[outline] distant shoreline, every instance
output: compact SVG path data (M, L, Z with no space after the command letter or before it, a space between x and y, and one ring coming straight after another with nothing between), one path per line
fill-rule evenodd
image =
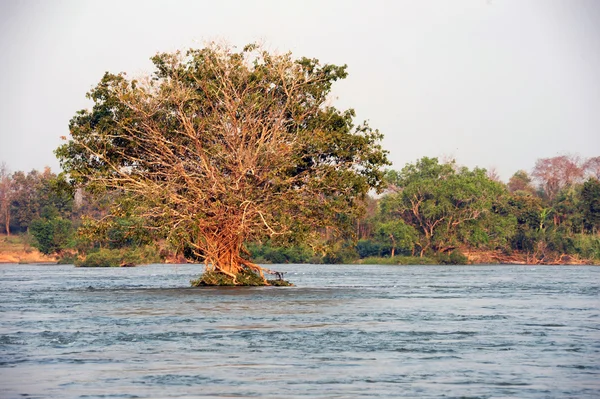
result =
M482 251L464 250L462 251L469 261L468 265L489 265L494 264L531 266L542 265L600 265L591 260L565 254L555 257L533 262L531 254L515 252L509 255L505 254L500 251ZM58 264L58 257L43 254L36 249L23 242L20 236L12 236L0 235L0 264L28 264L51 265ZM430 265L441 265L430 258L420 258L399 256L392 258L366 258L358 260L352 263L368 265L374 264L385 265L413 265L417 264ZM166 260L165 264L172 263Z

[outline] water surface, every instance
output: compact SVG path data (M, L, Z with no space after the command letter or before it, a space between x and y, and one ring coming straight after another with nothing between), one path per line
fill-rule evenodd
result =
M0 265L0 398L219 398L223 397L302 398L408 397L413 398L600 398L600 268L576 266L438 266L278 265L271 268L288 272L286 277L298 285L292 288L189 288L189 281L202 270L199 265L156 265L134 268L89 269L68 266Z

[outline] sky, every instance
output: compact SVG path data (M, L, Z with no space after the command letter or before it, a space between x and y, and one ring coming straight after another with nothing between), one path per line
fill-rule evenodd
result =
M98 82L105 71L142 75L152 73L151 55L202 46L213 39L241 47L247 43L259 42L272 51L317 58L323 63L348 64L349 77L334 86L331 102L340 109L355 108L358 122L366 120L385 135L383 143L396 170L424 156L454 159L461 165L494 169L505 182L519 168L530 172L537 159L567 154L585 157L600 156L600 1L594 0L316 0L257 0L183 1L0 0L0 159L11 171L51 168L56 172L61 169L52 151L61 144L60 136L68 136L68 123L78 110L91 106L85 95Z

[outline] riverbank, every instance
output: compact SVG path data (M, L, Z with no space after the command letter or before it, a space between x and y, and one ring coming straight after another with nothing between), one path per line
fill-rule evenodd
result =
M506 254L501 251L484 251L464 250L460 253L465 256L465 261L458 262L446 261L442 262L438 259L429 257L396 256L392 258L388 257L372 257L361 259L355 262L359 264L382 265L428 265L451 264L487 265L500 264L527 265L599 265L598 261L578 257L574 255L560 254L551 254L546 256L536 253L513 252L512 254Z
M56 263L58 259L56 256L52 256L44 255L32 246L24 236L14 235L10 236L4 235L0 235L0 263L21 263L25 264L36 263Z
M474 265L497 264L542 265L599 265L592 260L564 254L543 257L537 254L515 252L511 254L506 254L500 251L487 251L463 250L462 254L466 257L466 262L460 262ZM9 236L0 235L0 263L19 263L23 264L46 263L58 263L58 257L45 255L41 253L31 245L26 236L20 235ZM373 257L356 260L355 264L414 265L431 265L440 264L439 260L425 257L397 256L393 258L385 257ZM186 263L183 258L166 259L165 263Z
M504 264L527 265L598 265L598 262L591 259L582 258L576 255L561 254L549 253L551 254L514 252L511 254L506 254L501 251L468 251L462 251L472 264Z

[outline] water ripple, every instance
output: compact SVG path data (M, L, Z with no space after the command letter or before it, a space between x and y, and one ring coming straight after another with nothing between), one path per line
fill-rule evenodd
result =
M197 265L159 265L122 269L78 269L68 266L0 265L0 398L196 398L200 397L323 398L416 398L483 398L506 397L533 398L600 398L600 268L499 266L463 267L441 266L370 266L276 265L298 285L292 288L188 288L189 283L202 269Z

